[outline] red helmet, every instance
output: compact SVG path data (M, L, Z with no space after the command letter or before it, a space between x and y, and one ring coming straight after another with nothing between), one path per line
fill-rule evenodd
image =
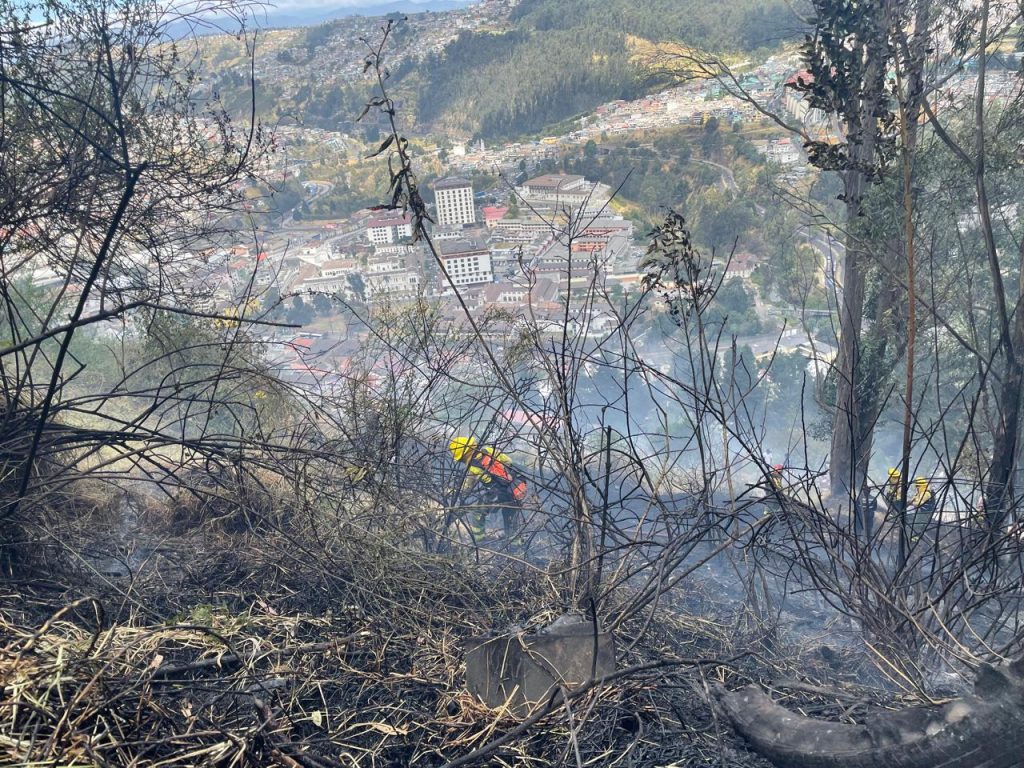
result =
M776 464L774 465L773 465L772 469L776 471L780 471L780 472L784 470L784 465L782 464Z

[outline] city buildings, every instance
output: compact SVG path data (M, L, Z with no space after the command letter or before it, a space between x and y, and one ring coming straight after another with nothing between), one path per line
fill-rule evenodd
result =
M433 186L434 191L437 217L437 224L441 226L456 225L471 225L476 223L476 217L472 184L468 179L453 177L436 181Z
M391 244L412 236L412 220L410 214L395 214L373 218L367 224L367 236L370 242L376 245L382 245Z
M560 208L564 206L577 207L586 203L593 192L594 185L587 182L583 176L563 174L547 174L529 180L523 183L519 190L524 200L530 205L536 207Z
M446 271L456 287L492 283L493 274L490 251L485 245L466 239L441 241L437 246Z

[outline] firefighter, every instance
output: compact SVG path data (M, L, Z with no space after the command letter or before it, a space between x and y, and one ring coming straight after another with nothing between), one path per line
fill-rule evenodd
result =
M901 489L901 482L902 476L900 470L895 468L889 468L887 482L884 490L883 495L887 508L892 512L902 515L904 510Z
M527 493L527 483L513 466L509 457L490 446L480 446L474 437L461 437L452 438L448 449L455 461L466 465L468 473L463 490L476 490L479 494L479 509L471 516L470 531L476 540L485 535L485 524L487 515L492 512L501 511L505 540L511 545L519 546L522 542L516 537L521 524L522 505Z
M772 484L772 489L781 493L783 488L783 482L782 473L786 468L781 464L775 464L772 468L771 474L768 477Z
M919 476L914 480L915 494L908 507L908 513L911 531L911 541L918 541L930 522L936 506L936 500L930 488L927 478Z

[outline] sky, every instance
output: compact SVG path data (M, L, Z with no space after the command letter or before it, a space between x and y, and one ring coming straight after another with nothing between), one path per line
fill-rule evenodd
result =
M289 13L307 11L318 11L353 8L358 8L363 11L377 7L386 7L395 3L388 0L271 0L267 7L267 13ZM423 6L424 10L436 4L436 0L405 0L404 5L412 4L418 6ZM465 0L459 5L468 5L471 0Z
M353 14L370 15L382 15L393 12L410 13L431 10L446 10L471 4L475 0L254 0L249 12L258 26L273 27L295 27L315 24ZM173 0L177 9L183 11L195 11L199 8L218 7L216 0ZM195 14L202 17L215 19L220 18L220 12ZM191 34L195 31L191 25L182 25L181 34ZM168 34L177 35L177 30L170 28Z
M387 0L273 0L268 7L278 12L313 9L320 10L325 9L353 7L369 7L389 4ZM417 5L428 5L430 0L407 0Z

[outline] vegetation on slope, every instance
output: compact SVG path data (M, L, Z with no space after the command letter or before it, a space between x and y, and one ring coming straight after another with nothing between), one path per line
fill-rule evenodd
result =
M651 40L680 40L696 46L718 50L749 51L793 38L798 28L791 8L777 0L764 4L739 0L718 4L661 1L640 5L622 0L552 2L548 0L525 0L512 13L513 30L499 35L464 32L439 55L432 55L415 68L407 67L408 78L418 84L417 112L421 123L468 131L485 138L509 137L541 131L545 126L589 110L606 101L639 97L650 85L631 60L627 43L628 35Z
M400 58L395 61L391 80L393 95L404 117L416 120L418 133L439 129L490 139L531 134L611 100L634 98L655 86L632 58L631 40L680 41L698 47L741 54L796 38L799 32L797 17L783 0L772 0L765 4L744 0L713 4L659 0L641 6L622 0L571 1L527 0L515 7L505 28L462 32L442 50L420 58ZM262 43L262 55L272 64L256 74L257 104L262 114L300 120L312 127L376 134L375 116L358 126L356 120L374 85L370 80L351 77L329 66L337 56L353 54L346 20L303 29L270 31ZM206 59L216 67L209 80L230 110L249 106L250 89L243 48L232 39L222 38L207 43ZM395 28L398 47L412 51L417 30L413 22Z

